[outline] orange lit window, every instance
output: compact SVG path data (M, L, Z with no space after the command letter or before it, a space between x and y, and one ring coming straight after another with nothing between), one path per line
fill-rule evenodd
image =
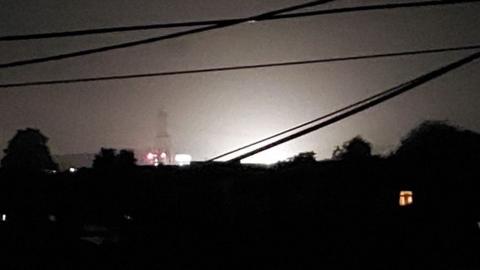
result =
M399 204L400 206L404 206L411 205L413 202L413 192L411 191L400 191Z

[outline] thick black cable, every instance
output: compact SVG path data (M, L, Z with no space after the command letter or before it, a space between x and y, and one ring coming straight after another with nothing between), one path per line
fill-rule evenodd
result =
M236 18L234 19L193 21L170 23L160 23L144 25L140 25L113 27L98 28L68 31L39 33L35 34L24 34L4 36L0 36L0 41L8 41L31 40L68 37L100 34L150 30L159 29L202 26L226 23L240 22L242 19ZM276 15L271 17L257 19L257 21L265 21L303 17L344 13L367 11L382 10L405 8L451 5L480 2L480 0L464 0L450 1L426 1L406 3L371 5L356 7L339 8L333 9L293 13Z
M362 12L369 11L386 10L390 10L408 8L418 8L439 6L452 5L464 4L471 3L476 3L480 2L480 0L439 0L435 1L425 1L419 2L401 3L387 4L369 5L353 7L338 8L334 9L311 11L277 15L269 20L287 19L292 18L325 15L340 14L345 13Z
M390 92L387 92L391 90L383 91L387 94L382 95L378 98L356 107L352 109L313 126L302 130L261 147L229 160L227 161L235 163L244 159L274 147L310 133L319 129L327 126L359 113L384 102L413 89L421 85L437 78L451 71L476 60L476 59L480 58L480 51L447 65L402 84L397 90Z
M332 112L324 115L317 118L290 128L259 140L249 144L243 146L233 150L214 157L205 162L212 162L221 158L232 154L251 147L267 141L294 131L312 124L328 118L348 110L367 102L394 91L395 91L404 85L400 85L388 90L374 95L354 103Z
M313 1L307 3L294 6L249 17L233 22L222 23L194 29L174 33L151 38L144 39L112 45L90 49L67 53L60 54L44 57L35 58L24 60L16 61L8 63L0 64L0 69L15 67L61 60L94 54L109 51L142 45L156 42L164 40L176 38L197 33L204 32L227 27L250 21L260 20L264 18L268 18L275 15L287 12L323 4L334 1L335 0L319 0Z
M152 73L147 73L97 77L92 77L58 80L49 80L0 84L0 88L15 88L33 86L55 85L62 84L70 84L92 82L122 80L144 78L193 74L242 70L266 68L313 64L330 63L335 62L352 61L373 59L394 57L409 56L427 54L450 52L469 50L476 49L480 49L480 44L466 46L419 50L408 51L393 53L376 54L344 57L318 59L298 61L281 62L261 64L223 67L199 69L171 71Z

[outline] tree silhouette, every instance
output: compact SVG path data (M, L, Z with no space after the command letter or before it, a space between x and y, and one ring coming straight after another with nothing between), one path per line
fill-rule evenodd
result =
M343 160L350 159L360 159L364 158L371 157L371 144L360 136L356 136L342 145L342 147L337 146L332 155L333 159Z
M58 165L54 162L47 145L48 139L37 129L28 128L23 130L18 130L14 137L9 142L7 147L4 151L5 155L1 162L2 167L7 170L30 172L36 172L48 170L58 170Z
M394 154L395 157L406 161L418 163L449 162L471 162L477 160L480 156L480 134L453 126L444 121L425 121L407 134L406 138L402 139L401 144Z
M136 162L135 156L133 152L133 151L122 149L117 156L116 159L117 166L118 166L121 168L130 168L134 166L135 166Z
M103 170L101 169L113 168L115 164L116 151L115 149L107 148L101 148L100 153L96 154L93 162L93 168Z
M298 163L307 163L316 162L315 155L316 155L315 152L311 151L309 152L304 152L300 153L289 159L289 162Z
M109 148L101 148L100 152L95 156L93 163L93 169L103 170L120 169L120 170L130 168L135 166L136 160L132 151L122 149L117 155L117 150Z

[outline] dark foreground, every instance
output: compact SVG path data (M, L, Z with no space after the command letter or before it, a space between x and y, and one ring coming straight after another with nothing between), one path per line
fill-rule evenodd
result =
M479 173L475 165L455 166L418 167L380 158L372 158L367 160L294 163L271 168L218 164L193 166L189 168L162 167L156 168L137 167L122 171L104 171L82 170L74 174L38 175L21 176L3 173L1 177L0 212L6 215L5 222L0 222L2 252L0 269L201 269L300 269L304 268L345 269L361 268L372 269L480 269L480 230L477 224L480 219ZM399 207L399 193L402 189L413 191L413 204L406 207Z

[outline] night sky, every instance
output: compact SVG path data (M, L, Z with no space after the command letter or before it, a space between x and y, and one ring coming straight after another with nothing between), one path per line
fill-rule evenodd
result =
M471 53L471 51L329 64L322 64L115 81L5 89L0 89L0 148L4 149L18 128L37 127L50 138L50 148L54 154L97 152L102 147L125 148L142 148L151 146L158 128L157 113L161 110L168 114L168 129L175 153L190 153L195 160L203 160L311 119L420 75ZM449 6L354 13L245 24L158 43L68 60L0 70L0 83L128 74L312 59L422 49L472 45L480 43L480 3ZM287 157L302 151L315 151L319 159L330 157L334 147L358 134L373 143L376 152L387 152L394 149L409 130L424 120L430 119L447 120L454 124L480 132L480 88L479 63L475 62L375 108L254 157L251 162L270 161ZM0 0L0 30L1 36L115 26L243 17L306 2L290 0L208 0L165 0L161 1L93 0L72 1L58 0ZM148 37L179 30L171 29L94 36L32 41L0 42L0 63L94 47ZM408 2L404 1L355 1L351 0L324 5L317 9L371 4Z

